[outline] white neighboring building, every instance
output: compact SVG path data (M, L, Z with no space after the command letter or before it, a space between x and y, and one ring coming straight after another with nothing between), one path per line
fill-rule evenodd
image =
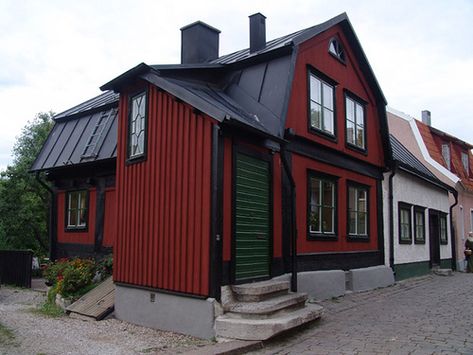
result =
M391 134L391 143L393 154L393 164L392 171L385 173L383 184L385 251L386 264L393 268L397 280L429 273L432 268L451 268L452 258L450 223L450 213L449 190L453 189L439 180L405 147Z

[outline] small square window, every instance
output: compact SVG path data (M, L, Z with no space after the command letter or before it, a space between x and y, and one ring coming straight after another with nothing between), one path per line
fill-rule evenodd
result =
M79 191L73 191L67 193L66 209L66 229L83 229L87 228L88 208L88 194L87 190L81 190Z
M399 242L401 244L412 244L412 232L411 209L411 205L405 203L399 202L398 206L399 222L398 226Z
M130 102L128 132L128 159L136 159L144 156L145 154L147 115L147 111L146 106L147 104L146 91L139 94L134 96L130 100Z

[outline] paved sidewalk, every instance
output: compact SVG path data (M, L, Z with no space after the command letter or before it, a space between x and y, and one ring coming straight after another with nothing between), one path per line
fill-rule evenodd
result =
M320 302L326 309L323 319L303 329L265 344L264 348L254 354L420 354L473 354L473 274L455 273L452 277L430 275L401 282L391 287L367 292L350 294L340 298Z

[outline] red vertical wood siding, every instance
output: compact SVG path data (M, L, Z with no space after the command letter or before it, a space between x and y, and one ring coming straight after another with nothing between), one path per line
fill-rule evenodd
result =
M118 130L117 173L117 239L114 251L116 262L114 281L204 296L208 295L209 287L210 212L211 176L211 133L214 122L210 117L195 114L192 107L176 100L170 95L151 85L148 88L147 152L145 161L131 164L126 163L128 96L125 92L120 99L120 117Z
M117 212L116 205L116 193L115 188L108 188L105 192L105 204L104 219L103 240L102 244L106 247L113 247L116 237L116 228L117 224L116 213Z
M95 245L96 198L96 192L94 188L89 189L89 205L87 225L87 230L74 232L65 230L66 196L67 191L61 191L57 193L57 241L60 243L67 243L88 244Z
M293 128L297 134L316 142L345 153L358 159L364 160L378 166L384 166L384 156L380 132L379 117L377 111L376 101L373 92L363 74L355 56L348 43L340 26L334 26L317 37L302 44L299 49L296 64L286 123L286 128ZM338 83L335 88L336 135L337 139L333 141L310 132L308 128L308 67L313 67ZM367 102L365 116L367 131L367 154L350 149L345 144L345 98L344 89L348 90ZM346 63L342 63L328 52L329 42L334 36L338 37L345 49Z
M362 175L319 162L294 154L293 157L293 175L296 182L296 205L297 213L296 220L298 231L298 254L322 252L363 251L378 250L377 203L376 180ZM307 219L308 201L307 181L308 177L307 173L308 169L315 171L329 174L338 177L337 184L337 214L336 218L338 239L335 241L316 241L307 239L308 225ZM369 208L368 212L369 226L369 242L356 242L347 240L347 181L359 183L369 187Z

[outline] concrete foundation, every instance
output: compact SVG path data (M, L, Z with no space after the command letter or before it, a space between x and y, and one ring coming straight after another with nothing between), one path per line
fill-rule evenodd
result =
M394 277L393 272L391 268L383 265L379 265L381 266L377 266L359 269L350 269L347 275L349 279L347 283L351 285L352 291L364 291L373 289L381 287L386 287L394 284Z
M298 292L303 292L308 294L310 298L313 298L318 300L322 300L341 296L345 294L345 272L342 270L329 270L325 271L318 271L298 272ZM274 279L280 279L290 281L290 274L286 274Z
M168 294L135 288L116 285L115 294L115 314L116 318L132 323L157 329L166 330L192 335L200 338L209 339L215 336L214 324L215 314L215 299L199 299Z

